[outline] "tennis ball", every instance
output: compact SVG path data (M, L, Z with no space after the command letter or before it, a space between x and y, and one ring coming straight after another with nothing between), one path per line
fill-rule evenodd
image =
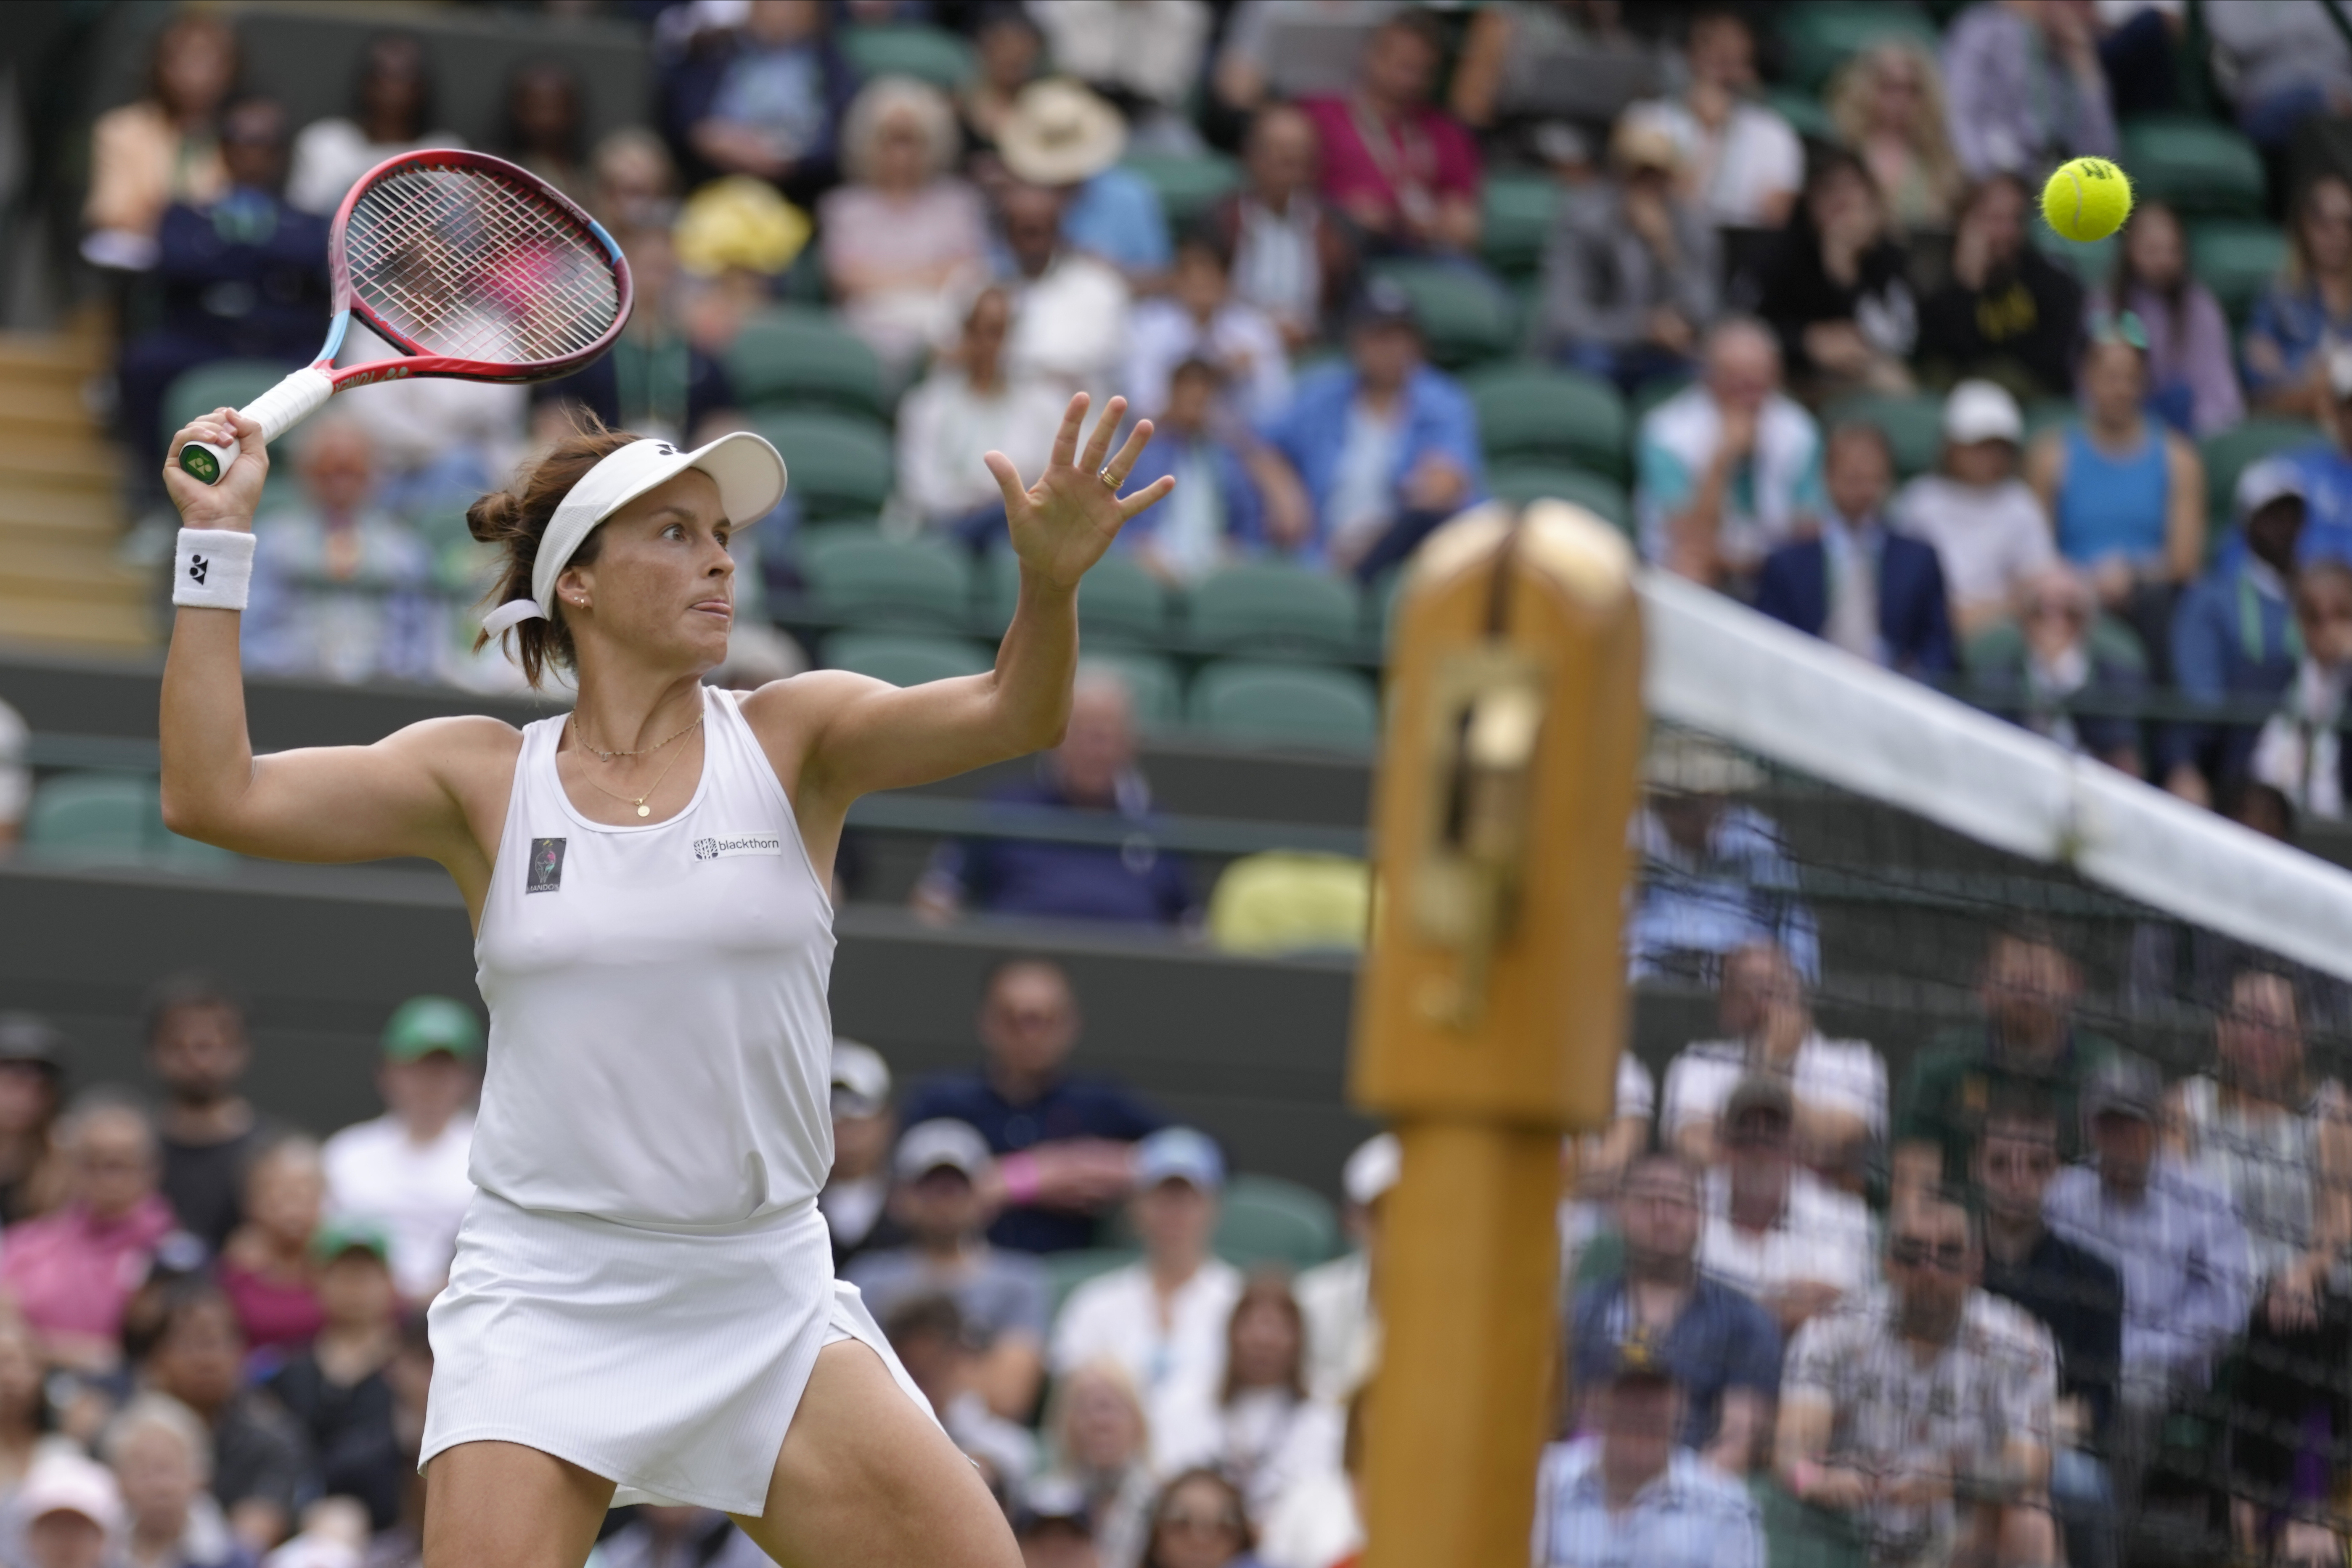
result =
M2042 204L2047 223L2063 237L2076 242L2100 241L2114 234L2129 215L2133 201L2129 179L2116 164L2102 159L2083 156L2067 162L2053 172L2044 188Z

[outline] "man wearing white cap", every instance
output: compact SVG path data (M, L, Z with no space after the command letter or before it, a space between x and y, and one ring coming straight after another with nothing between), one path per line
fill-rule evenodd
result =
M818 1200L831 1234L836 1274L842 1272L849 1260L867 1249L897 1246L905 1237L886 1209L891 1185L888 1156L898 1126L891 1107L892 1078L886 1060L868 1045L836 1038L832 1053L830 1109L834 1138L834 1162Z
M2209 570L2184 593L2175 612L2170 635L2174 680L2184 695L2204 703L2220 703L2234 695L2275 700L2295 677L2300 650L2290 587L2307 514L2305 470L2291 459L2273 455L2249 465L2240 476L2235 499L2239 528ZM2159 736L2165 784L2177 794L2201 804L2211 800L2211 786L2246 772L2260 727L2183 724L2169 727Z
M1347 1255L1301 1272L1293 1290L1307 1327L1307 1381L1314 1396L1343 1405L1366 1380L1377 1362L1380 1331L1371 1292L1371 1280L1379 1251L1382 1200L1394 1186L1401 1170L1401 1145L1393 1134L1382 1132L1353 1150L1342 1169L1342 1187L1348 1202L1346 1223L1356 1247Z
M1954 632L1962 640L2015 611L2019 588L2057 557L2049 521L2032 490L2017 474L2024 420L2013 395L1989 381L1963 381L1954 387L1944 406L1941 471L1915 477L1899 492L1889 511L1895 530L1935 547L1942 568Z
M1077 652L1076 591L1126 521L1173 488L1169 478L1120 497L1151 426L1112 449L1125 402L1114 397L1089 436L1074 397L1037 485L992 452L1021 579L1016 611L990 674L901 689L842 671L813 672L743 695L701 683L724 659L736 601L730 538L776 506L787 476L772 445L740 432L695 450L602 429L561 437L516 482L469 508L469 528L503 559L482 640L512 635L526 679L570 671L577 706L520 731L487 716L426 720L372 746L253 757L236 645L268 453L257 423L224 407L190 423L174 441L237 442L243 458L215 487L165 471L184 518L161 728L163 814L175 831L259 856L321 862L423 855L448 868L472 915L491 1046L469 1169L478 1188L429 1323L436 1362L422 1443L428 1559L578 1568L613 1503L686 1503L729 1511L778 1561L1012 1568L1019 1556L1002 1513L936 1421L853 1288L836 1286L820 1194L831 1166L828 876L851 801L1052 746L1066 720Z
M123 1522L121 1495L110 1471L74 1451L55 1451L37 1459L11 1501L11 1511L22 1523L25 1568L100 1568L110 1560L110 1549Z

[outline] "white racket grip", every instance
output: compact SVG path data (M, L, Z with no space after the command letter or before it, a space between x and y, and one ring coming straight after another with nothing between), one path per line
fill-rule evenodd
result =
M239 413L261 424L264 442L274 441L324 403L336 390L329 375L314 367L306 367L291 373ZM236 463L239 447L191 441L182 449L181 467L204 483L215 485ZM215 472L206 475L201 455L192 463L190 453L210 454Z

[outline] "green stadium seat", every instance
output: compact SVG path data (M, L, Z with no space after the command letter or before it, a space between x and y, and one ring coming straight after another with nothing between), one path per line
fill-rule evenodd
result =
M1242 175L1235 161L1221 154L1210 152L1192 155L1139 154L1125 158L1122 165L1151 185L1160 199L1171 230L1180 233L1197 221L1220 198L1238 185Z
M1561 195L1559 183L1546 174L1496 173L1488 175L1484 183L1481 254L1488 264L1506 276L1527 275L1537 270L1554 224Z
M1825 142L1834 142L1839 140L1834 123L1826 106L1818 96L1799 89L1783 87L1768 90L1762 96L1763 103L1782 116L1800 136Z
M1130 552L1115 549L1087 571L1077 596L1081 630L1089 643L1154 646L1170 634L1169 591ZM989 624L999 632L1010 624L1018 594L1019 559L1008 547L989 550L983 569Z
M2253 143L2237 131L2206 119L2165 116L2133 120L2122 127L2120 163L2130 172L2140 200L2163 200L2184 213L2260 216L2263 208L2265 174Z
M90 771L60 773L43 780L33 794L24 829L24 846L34 858L86 864L152 865L194 873L218 873L232 866L236 858L228 852L171 833L162 818L158 780L147 775Z
M772 413L752 412L750 426L774 444L788 465L791 496L798 501L804 518L814 521L869 518L877 514L892 488L894 473L889 434L877 421L843 414L804 411Z
M888 413L879 361L870 347L822 309L786 307L766 311L746 322L726 352L726 368L739 404L745 409L832 409L877 416Z
M1853 420L1870 423L1884 432L1892 448L1899 477L1906 478L1934 467L1941 448L1943 400L1930 393L1906 396L1870 395L1843 398L1824 410L1822 422L1825 433L1837 423Z
M870 533L843 531L804 542L800 553L802 574L816 604L828 613L866 625L907 625L960 631L969 622L972 572L965 554L951 543L930 538L898 540Z
M866 674L901 687L988 672L994 663L987 648L970 640L908 633L856 631L838 632L826 640L824 648L827 666Z
M1535 363L1521 362L1479 370L1464 379L1476 411L1482 447L1490 463L1520 457L1570 462L1581 468L1622 481L1629 474L1626 455L1628 426L1623 402L1611 384L1589 375Z
M2233 517L2235 488L2240 476L2249 465L2272 454L2315 443L2321 438L2317 427L2310 422L2256 415L2228 430L2206 438L2200 444L2207 476L2209 516L2224 523Z
M1229 1179L1222 1195L1222 1212L1212 1247L1218 1256L1244 1270L1276 1266L1296 1272L1328 1260L1339 1251L1339 1229L1331 1204L1318 1194L1300 1185L1271 1176L1238 1173Z
M2013 620L2003 618L1969 638L1962 650L1963 668L1971 679L2012 675L2024 667L2025 645L2022 631ZM2145 674L2148 657L2139 636L2127 622L2103 613L2092 626L2091 642L2095 652L2107 661Z
M1652 411L1686 390L1691 383L1691 378L1662 376L1653 378L1639 385L1626 401L1629 426L1637 437L1640 422Z
M1259 746L1363 752L1372 746L1378 731L1378 702L1370 682L1357 672L1318 666L1236 660L1211 663L1196 675L1187 703L1191 724L1221 737Z
M1497 499L1521 506L1540 498L1559 499L1582 507L1630 535L1633 526L1633 507L1624 487L1609 477L1562 465L1529 464L1496 465L1487 474L1487 487Z
M159 444L167 444L173 434L195 418L221 406L244 407L281 381L293 367L274 361L221 360L192 369L179 375L167 390L162 404L161 427L155 434Z
M1098 1248L1043 1254L1037 1260L1043 1266L1050 1291L1052 1314L1056 1317L1069 1296L1081 1283L1138 1261L1142 1254L1133 1248Z
M1086 651L1081 656L1081 674L1097 669L1118 676L1128 686L1139 726L1147 731L1163 729L1183 722L1182 679L1174 664L1165 657L1141 653Z
M1798 89L1818 94L1845 59L1884 38L1894 37L1916 44L1934 60L1939 44L1934 22L1917 7L1896 0L1819 0L1789 7L1780 17L1777 30L1782 44L1784 74Z
M2232 320L2242 322L2250 306L2279 272L2288 253L2285 236L2276 225L2247 220L2221 218L2200 221L2189 228L2188 237L2191 267L2196 277L2206 285Z
M2066 268L2086 289L2106 287L2113 275L2121 241L2119 235L2095 241L2071 241L2057 234L2039 214L2038 207L2029 217L2029 226L2035 244L2044 256Z
M925 25L848 26L835 35L839 48L862 79L887 75L910 76L946 91L959 88L973 76L977 59L970 44L954 33Z
M1518 308L1513 297L1479 275L1434 262L1390 262L1377 266L1376 275L1392 279L1410 298L1432 361L1451 369L1505 356L1514 346L1518 337Z
M1189 625L1192 640L1222 653L1275 651L1347 656L1359 646L1359 601L1354 589L1333 576L1298 566L1271 562L1247 562L1224 568L1196 585L1190 595Z

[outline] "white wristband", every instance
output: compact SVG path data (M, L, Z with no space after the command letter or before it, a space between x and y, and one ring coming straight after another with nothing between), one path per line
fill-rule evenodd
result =
M256 540L253 534L245 530L182 528L178 535L174 561L173 601L174 605L242 611L247 604Z

